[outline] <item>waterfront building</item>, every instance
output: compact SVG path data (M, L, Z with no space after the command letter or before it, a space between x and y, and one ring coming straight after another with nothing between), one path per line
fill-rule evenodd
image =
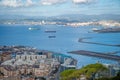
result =
M47 56L45 55L17 55L16 58L18 61L19 59L26 60L35 60L46 59Z
M67 58L64 62L65 63L61 64L61 71L63 71L67 69L76 69L76 66L77 62L72 60L71 58Z
M0 64L0 75L3 75L1 76L0 77L0 79L11 80L33 80L37 79L54 80L59 79L60 71L60 70L62 71L66 69L74 68L76 67L76 63L77 61L71 57L69 56L67 56L63 54L51 52L42 50L41 52L41 50L37 50L36 48L27 47L23 46L1 46L0 49L2 57L1 57L0 55L0 59L2 62ZM3 57L5 56L5 58L3 61L2 56Z
M120 65L118 64L102 64L105 66L109 69L109 76L111 77L116 76L119 71L120 73Z
M52 58L50 59L46 58L46 55L16 55L16 58L14 59L8 60L2 63L0 67L0 71L5 75L3 76L9 77L14 76L18 76L22 75L20 76L30 75L30 74L35 76L36 77L45 77L46 79L50 77L49 76L51 73L53 71L57 68L59 68L60 64L57 60L57 59Z
M64 55L65 54L61 54L55 53L57 54L53 54L53 58L57 59L61 64L60 72L61 70L61 72L67 69L76 69L77 61L70 56Z

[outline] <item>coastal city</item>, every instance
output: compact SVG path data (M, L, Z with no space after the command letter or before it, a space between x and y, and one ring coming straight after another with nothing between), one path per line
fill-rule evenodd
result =
M77 61L71 57L58 53L51 52L47 51L43 51L35 49L36 48L21 46L0 46L0 80L59 80L60 76L60 72L61 72L67 69L76 69L76 67Z
M23 22L19 21L9 20L7 21L2 22L4 21L0 21L1 24L10 24L8 25L12 24L10 25L14 24L18 24L29 25L61 25L75 27L85 26L94 25L99 26L112 27L116 26L120 27L120 22L116 21L109 20L103 21L94 21L88 22L90 21L83 22L79 22L81 21L77 22L79 21L75 22L70 22L68 19L67 22L63 22L59 21L55 22L57 21L51 21L53 20L49 21L42 20L38 21L40 20L36 21L32 20L34 21L29 20L31 21L27 20L23 20Z
M0 46L0 80L62 80L63 76L61 78L61 75L63 75L64 71L69 70L73 70L77 69L76 64L77 66L77 60L69 56L58 53L43 50L39 50L35 48L26 46ZM117 75L117 74L120 70L120 60L119 56L117 60L117 58L115 58L113 56L109 57L109 54L107 57L107 54L102 56L102 54L100 55L97 54L99 53L95 53L84 51L78 51L74 52L69 52L71 53L80 54L85 53L82 55L91 55L96 57L97 56L106 58L111 59L113 57L113 58L114 61L114 59L119 62L117 63L119 64L113 64L115 65L110 64L106 64L100 63L99 62L93 65L95 66L99 66L104 65L101 67L104 67L108 70L100 72L95 74L95 76L91 77L97 79L103 77L113 77ZM81 74L80 80L87 80L87 76L86 76L83 74ZM84 66L83 68L85 68ZM67 77L67 74L66 75Z
M120 0L0 0L0 80L120 80Z

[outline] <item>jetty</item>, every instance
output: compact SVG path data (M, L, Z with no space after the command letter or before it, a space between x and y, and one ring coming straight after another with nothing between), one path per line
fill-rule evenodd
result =
M116 55L111 55L103 53L90 51L80 50L76 51L67 52L70 53L80 55L88 56L101 58L106 59L112 60L120 62L120 56Z
M94 44L99 45L109 46L120 47L120 44L108 44L95 42L85 41L85 39L91 39L91 37L87 37L85 38L79 38L78 42L90 44Z

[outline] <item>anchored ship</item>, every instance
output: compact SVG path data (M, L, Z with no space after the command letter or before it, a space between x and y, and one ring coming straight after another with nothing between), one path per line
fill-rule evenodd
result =
M48 38L56 38L56 36L48 36Z
M56 31L54 30L45 30L46 33L56 33Z

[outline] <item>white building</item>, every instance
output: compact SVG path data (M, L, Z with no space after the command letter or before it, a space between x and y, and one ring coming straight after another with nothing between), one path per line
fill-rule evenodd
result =
M35 60L46 59L47 56L45 55L16 55L16 60L20 59L25 60Z

